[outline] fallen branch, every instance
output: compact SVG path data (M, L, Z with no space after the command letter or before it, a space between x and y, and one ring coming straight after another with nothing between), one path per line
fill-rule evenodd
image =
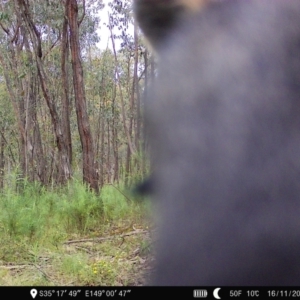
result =
M135 230L137 231L129 232L124 234L111 236L107 237L93 238L84 239L76 240L70 240L63 243L64 244L82 243L89 242L99 242L112 239L119 238L124 238L124 237L133 235L138 234L144 234L149 232L145 230Z
M31 264L24 264L22 265L8 265L10 266L4 265L0 266L0 269L5 269L9 270L18 269L22 269L28 267L35 267Z

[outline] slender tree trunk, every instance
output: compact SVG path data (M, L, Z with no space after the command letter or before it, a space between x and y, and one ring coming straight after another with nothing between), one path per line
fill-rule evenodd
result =
M103 186L105 178L104 177L104 166L106 165L105 158L105 147L104 143L105 133L104 114L104 105L102 100L101 111L101 123L100 128L101 126L100 139L100 155L101 159L100 176L100 182L101 186ZM107 169L106 172L107 174Z
M65 15L62 32L61 51L61 56L62 88L63 92L62 93L62 122L63 132L65 133L68 154L70 161L71 166L72 164L72 142L71 138L70 119L69 93L68 74L68 68L67 66L69 49L68 36L68 28L67 11L65 11Z
M107 124L107 182L111 183L112 181L112 174L111 157L111 147L110 142L111 144L110 131L110 119L108 119Z
M101 188L103 184L102 183L103 179L102 178L102 170L103 166L101 156L102 158L102 154L100 150L101 144L101 127L102 111L101 106L102 100L102 96L100 96L100 100L98 114L98 118L96 126L95 134L94 134L96 142L95 145L96 145L96 149L95 156L98 162L98 170L97 168L98 175L99 187ZM101 95L101 90L100 88L99 95Z
M37 103L36 95L38 94L37 87L38 83L38 79L36 74L33 70L29 72L25 78L27 82L23 84L25 92L24 93L26 96L26 115L25 122L26 144L27 153L30 167L30 170L28 171L28 175L31 181L38 179L41 183L46 184L46 178L45 174L46 160L44 154L41 140L39 124L37 116ZM34 63L32 52L30 49L26 31L24 27L22 27L24 45L25 47L27 58L31 65L35 64Z
M65 136L61 126L59 116L57 112L56 106L53 100L50 95L48 88L46 84L47 79L40 59L38 56L37 61L39 78L40 78L43 94L47 104L50 111L51 118L54 129L58 151L59 157L59 175L60 179L59 182L63 183L68 180L71 176L71 170L70 159L68 155L68 149L67 144L65 140Z
M79 131L82 148L83 162L83 180L94 190L98 193L99 191L98 180L96 170L96 163L94 155L94 149L90 127L89 121L87 113L85 93L82 67L80 53L79 34L78 11L77 0L66 0L66 7L70 31L70 44L72 60L73 78L76 111Z
M115 43L113 34L112 30L112 26L111 24L109 25L110 29L111 39L112 43L114 56L115 60L116 69L116 73L118 84L120 94L121 104L121 108L123 124L125 134L127 138L128 147L129 147L131 154L134 154L135 152L135 148L132 142L132 141L126 121L125 107L123 94L120 80L120 76L118 70L118 62L117 55L115 47Z
M138 92L138 44L137 25L135 21L134 23L134 67L133 74L131 91L130 96L130 109L129 130L129 134L132 138L133 134L133 129L135 121L135 99L137 98ZM135 164L136 166L137 161L132 162L131 159L131 155L129 147L128 147L127 151L126 166L126 173L127 175L125 180L125 184L128 185L129 183L127 179L130 178L131 169L132 169ZM135 148L138 149L138 145L136 135L135 138ZM128 66L130 70L130 61L128 65ZM128 76L129 78L130 74L128 71Z
M65 134L62 129L61 123L54 100L49 91L47 82L48 82L46 74L43 64L42 59L41 34L37 29L31 18L31 17L28 5L24 0L18 0L23 17L26 23L28 29L31 34L31 39L35 52L36 63L40 82L43 94L50 112L52 124L54 129L58 151L59 161L58 165L59 171L59 182L62 183L66 182L70 178L71 174L71 170L70 159L68 155L68 150L66 141Z
M3 190L4 186L4 171L5 163L4 156L5 140L3 132L4 132L4 128L2 126L1 130L0 141L0 189Z
M9 66L7 66L6 61L0 52L0 62L2 66L4 78L5 78L6 85L9 95L14 111L17 121L18 126L19 146L18 153L19 151L19 159L22 179L26 176L26 152L25 133L24 122L22 119L22 115L20 111L20 107L18 104L19 96L21 93L19 83L13 83L10 76L9 71ZM15 74L16 70L16 65L13 69L12 65L10 69L11 69L14 77L18 76ZM12 58L12 62L15 63L14 56L14 49L11 49ZM21 99L19 102L23 101ZM15 89L14 87L15 84Z
M34 116L34 125L35 123L34 130L34 149L33 153L36 165L36 170L39 181L43 184L47 184L46 169L46 159L44 153L41 136L39 122L38 124L37 113L35 109Z
M115 111L116 101L116 84L115 86L114 84L112 94L113 92L112 99L112 114L113 118L112 123L112 138L114 158L114 174L113 181L115 182L119 182L119 165L118 146L118 138L117 121L117 117Z
M134 27L134 42L135 46L134 67L134 83L136 95L136 132L135 141L136 147L141 153L141 116L140 95L139 83L138 72L138 60L139 56L138 47L138 38L137 25L135 20ZM145 77L147 76L145 72ZM146 77L145 80L146 82Z
M100 97L99 110L97 125L97 130L95 134L96 134L97 141L96 146L97 144L96 151L99 161L99 166L98 170L99 174L99 183L100 187L102 187L104 183L104 136L103 138L104 132L104 107L105 95L103 91L105 91L106 87L105 78L102 71L101 86L99 93Z
M140 146L140 150L142 157L141 164L141 171L143 176L145 175L146 171L146 161L145 157L146 151L146 139L145 128L144 126L142 131L141 129L142 125L141 115L142 111L141 107L142 107L141 103L141 99L139 96L138 101L138 124L138 128L140 128L139 133L142 132L143 138L141 139ZM145 79L144 86L145 86L144 91L144 95L143 99L147 99L148 84L149 86L148 79L148 52L146 49L144 55L144 61L145 69L144 73L145 75L144 81Z

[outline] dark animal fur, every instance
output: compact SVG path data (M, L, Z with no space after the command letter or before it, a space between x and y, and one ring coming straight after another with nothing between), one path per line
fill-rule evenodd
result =
M157 268L151 285L299 285L300 281L300 0L232 0L214 3L191 15L177 1L167 0L135 0L135 8L140 25L158 52L159 62L158 77L146 102L145 115L151 149L151 157L154 171L152 187L157 206L159 240L157 248Z

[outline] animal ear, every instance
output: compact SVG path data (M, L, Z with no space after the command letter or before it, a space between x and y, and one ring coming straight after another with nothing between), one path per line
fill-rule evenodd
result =
M161 47L172 33L176 27L192 14L199 11L201 9L208 3L213 0L135 0L134 7L136 18L144 34L150 43L151 46L156 50Z

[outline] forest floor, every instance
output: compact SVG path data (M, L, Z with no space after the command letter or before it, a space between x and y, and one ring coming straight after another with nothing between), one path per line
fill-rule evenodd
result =
M104 210L97 215L95 205L88 211L90 203L94 205L92 200L84 204L82 199L87 198L84 189L77 190L74 198L74 186L70 186L65 199L69 199L71 190L73 194L73 200L64 202L64 191L55 197L47 192L39 193L39 197L34 190L30 192L31 197L23 193L23 197L11 193L0 196L0 286L138 286L146 284L152 270L153 263L151 229L148 204L144 202L129 201L125 199L112 189L107 189L101 198L104 204Z

